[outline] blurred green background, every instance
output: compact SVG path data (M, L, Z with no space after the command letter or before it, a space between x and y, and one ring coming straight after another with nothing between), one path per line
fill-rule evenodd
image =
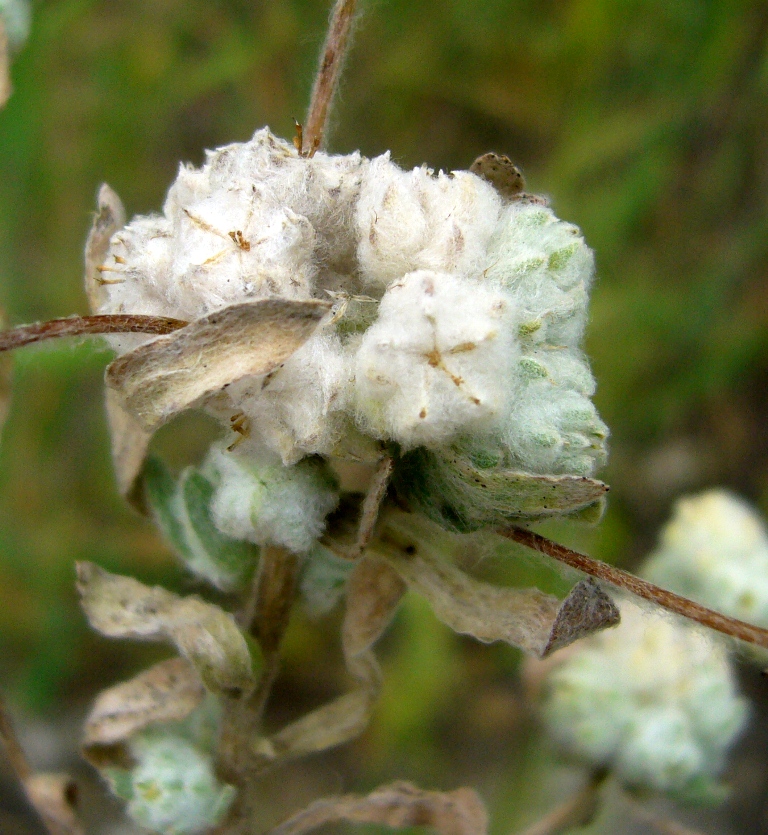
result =
M598 382L597 404L612 431L611 462L603 476L612 486L610 509L600 529L549 529L596 556L631 567L648 551L676 496L712 485L728 485L768 512L768 4L754 0L380 0L362 3L363 12L333 118L329 149L375 155L389 149L403 167L466 168L480 152L506 152L524 169L530 190L548 195L558 215L581 226L599 261L587 347ZM132 214L159 210L180 160L202 163L203 149L246 139L264 123L287 138L304 112L329 7L325 0L54 0L34 3L31 39L13 66L14 94L0 117L0 302L13 324L87 311L82 285L82 251L99 183L109 181ZM99 687L129 674L153 657L147 648L112 643L88 633L73 591L73 561L82 558L182 590L193 588L149 524L124 508L113 486L101 400L106 351L94 343L27 348L15 357L15 395L0 454L0 683L29 716L80 714ZM449 634L418 601L409 601L382 647L388 683L373 728L361 741L329 761L306 765L292 785L298 798L404 776L435 787L478 784L491 803L496 833L533 819L576 774L553 766L515 674L520 659L509 649L476 645ZM287 670L277 688L275 721L321 701L343 686L334 618L315 625L298 618L289 637ZM735 796L728 809L706 819L721 832L768 832L759 702L751 737L739 748L734 765ZM513 555L487 560L486 573L508 580L552 574ZM745 683L759 696L766 686L745 672ZM190 439L192 424L173 433Z

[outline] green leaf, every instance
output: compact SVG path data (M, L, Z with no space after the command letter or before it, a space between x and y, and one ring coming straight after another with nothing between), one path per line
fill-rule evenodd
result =
M151 508L156 523L178 555L192 572L204 578L221 590L232 591L243 587L251 575L258 560L259 548L252 543L233 539L221 533L215 525L210 513L210 505L214 490L213 485L195 468L187 468L177 483L160 459L151 456L144 466L144 479L147 501Z
M355 561L338 557L322 545L316 544L309 553L299 586L312 616L321 616L331 611L344 594L347 580L355 565Z
M538 519L579 514L588 520L599 516L602 500L609 488L603 482L582 476L537 474L509 469L503 466L487 467L477 465L477 455L452 448L444 453L419 448L405 455L396 466L394 481L398 493L410 503L413 508L448 530L466 532L489 526L498 526L515 519Z

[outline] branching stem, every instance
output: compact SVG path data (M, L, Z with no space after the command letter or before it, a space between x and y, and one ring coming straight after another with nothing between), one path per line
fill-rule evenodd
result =
M721 633L768 649L768 630L764 629L717 612L619 569L575 551L529 530L518 527L509 527L496 531L501 535L555 559L593 577L606 582Z
M138 333L158 335L167 334L186 326L189 322L167 317L127 314L111 314L80 317L69 317L20 326L0 333L0 352L7 351L45 340L59 337L123 333Z
M310 105L303 129L303 154L311 157L321 145L332 103L349 43L353 21L358 0L336 0L331 16L328 32L321 54L320 63L313 87Z

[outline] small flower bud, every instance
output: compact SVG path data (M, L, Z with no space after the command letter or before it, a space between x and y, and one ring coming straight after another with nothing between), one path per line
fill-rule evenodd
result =
M214 775L212 759L183 737L167 734L147 732L136 737L131 744L131 752L138 762L127 777L123 776L114 784L120 795L128 798L127 812L137 824L163 835L201 835L219 822L234 799L235 788L220 782Z
M768 626L768 532L763 522L749 505L725 490L712 490L699 495L681 499L677 502L672 518L662 531L659 545L643 566L641 574L653 582L729 615L759 625Z
M274 453L247 442L229 451L218 444L212 447L202 469L215 487L210 508L213 521L223 533L235 539L251 541L260 545L271 544L283 546L296 553L303 553L309 550L323 531L327 514L338 504L338 491L335 479L327 466L319 458L306 458L293 466L285 467Z

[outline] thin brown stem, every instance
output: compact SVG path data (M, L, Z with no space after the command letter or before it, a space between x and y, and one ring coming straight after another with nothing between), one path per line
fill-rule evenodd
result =
M321 54L320 63L314 84L309 108L303 131L303 144L302 153L307 156L312 156L321 145L332 103L349 43L357 0L336 0L331 16L328 32Z
M498 534L538 551L584 573L606 582L723 634L763 647L768 648L768 630L719 613L686 598L652 584L618 568L611 566L568 548L531 531L518 527L509 527L497 530Z
M0 333L0 352L11 350L48 339L73 336L125 333L138 333L160 335L168 334L187 325L186 321L167 317L125 314L109 314L56 319L17 327Z
M556 835L567 829L585 826L591 822L598 810L599 798L599 791L607 776L607 772L596 772L585 786L534 824L522 831L517 835Z
M8 39L5 25L2 16L0 16L0 109L2 109L10 96L12 91L10 76L10 60Z

